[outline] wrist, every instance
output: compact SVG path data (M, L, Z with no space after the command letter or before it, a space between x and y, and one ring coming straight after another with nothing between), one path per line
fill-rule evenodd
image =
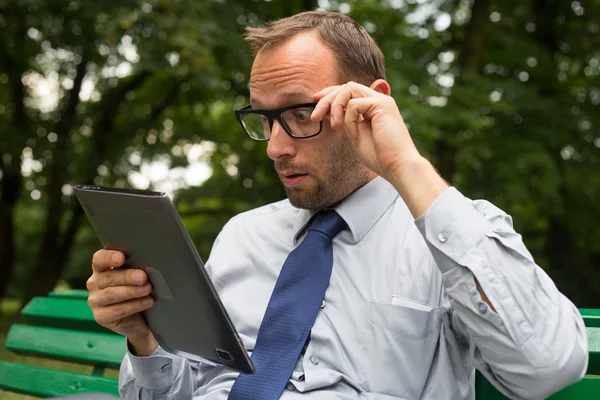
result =
M127 339L129 351L135 356L142 357L146 357L152 355L158 346L158 343L151 332L147 335L143 336L129 337L128 335Z
M404 200L415 219L424 214L433 202L443 191L449 187L448 183L441 177L431 163L421 155L402 163L393 170L390 181Z

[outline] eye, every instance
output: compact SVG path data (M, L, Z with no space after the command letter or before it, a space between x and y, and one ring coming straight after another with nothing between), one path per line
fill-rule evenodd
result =
M269 125L269 120L266 116L262 115L260 115L260 119L263 125L263 126L268 127Z
M296 119L300 121L304 121L309 120L313 110L312 108L300 108L294 110L294 115Z

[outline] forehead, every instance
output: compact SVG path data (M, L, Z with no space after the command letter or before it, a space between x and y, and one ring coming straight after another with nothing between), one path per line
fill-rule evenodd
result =
M296 35L287 41L270 49L259 52L254 61L250 79L250 88L251 102L254 108L273 108L298 103L312 101L312 94L337 83L335 59L332 50L319 39L316 32L304 32Z

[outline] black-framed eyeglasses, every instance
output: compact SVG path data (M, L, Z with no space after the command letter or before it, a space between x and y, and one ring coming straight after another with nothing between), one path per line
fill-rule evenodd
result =
M304 139L316 136L322 131L322 121L314 122L309 119L318 103L312 102L288 106L275 109L252 109L250 105L244 107L235 111L235 115L245 131L251 139L258 141L269 141L273 127L274 120L277 120L286 132L292 137L299 139Z

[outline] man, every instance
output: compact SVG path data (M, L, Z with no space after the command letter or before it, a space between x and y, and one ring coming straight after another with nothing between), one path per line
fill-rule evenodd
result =
M267 153L284 185L289 199L235 216L223 229L215 243L206 267L220 296L257 367L256 375L239 375L224 367L192 362L161 350L139 313L153 304L146 275L141 271L118 269L125 261L122 253L100 250L93 257L93 273L88 282L89 302L98 323L128 337L128 352L121 367L120 388L122 398L243 399L474 399L474 370L475 366L505 394L518 399L543 398L584 376L587 365L587 337L579 312L535 263L514 229L510 217L486 201L471 201L447 184L415 147L385 80L383 55L365 30L346 16L324 12L308 12L248 30L247 39L256 52L250 80L251 104L235 113L251 139L266 141Z

